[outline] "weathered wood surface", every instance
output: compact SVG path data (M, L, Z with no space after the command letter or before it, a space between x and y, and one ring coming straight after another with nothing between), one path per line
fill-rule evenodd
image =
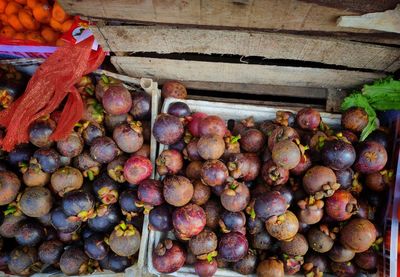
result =
M283 59L316 62L333 65L338 65L355 68L369 69L392 72L400 68L400 48L329 38L262 32L200 29L152 26L105 26L92 28L98 41L108 50L115 52L153 52L162 54L179 53L224 54L246 56L257 56L269 59Z
M156 80L161 83L165 80L173 79L193 82L236 83L268 85L278 85L308 87L341 88L352 88L385 76L385 74L354 71L350 70L341 70L314 68L262 65L212 62L193 61L151 58L133 57L112 57L111 61L119 71L130 76L134 76L148 77Z
M381 31L396 33L400 34L400 4L394 9L385 11L385 12L370 13L359 16L343 16L339 17L338 22L338 26L345 27L352 27Z
M250 28L274 30L312 31L370 33L370 31L363 29L350 29L337 26L336 21L339 16L352 15L361 15L362 13L352 11L345 6L332 4L331 7L295 0L250 0L246 1L218 0L171 0L167 1L157 0L70 0L59 0L61 4L68 13L103 19L137 22L193 25L240 28ZM365 5L377 0L364 0Z

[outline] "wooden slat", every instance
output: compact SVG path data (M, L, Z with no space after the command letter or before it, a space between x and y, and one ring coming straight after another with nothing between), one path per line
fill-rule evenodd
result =
M297 97L300 95L304 98L323 99L327 99L327 89L323 88L311 87L305 87L278 85L259 84L243 83L210 82L206 81L187 81L183 80L182 83L188 88L197 90L208 91L234 92L241 93L247 93L257 95L276 95L290 97ZM163 85L163 82L159 83Z
M348 15L360 15L360 13L348 11L345 7L334 8L293 0L258 0L238 1L218 0L192 0L188 1L176 0L163 1L149 0L136 1L128 0L58 0L68 13L82 15L95 18L110 19L138 22L178 24L209 26L217 26L281 30L340 32L370 33L370 31L361 29L349 29L336 26L336 20L339 16Z
M297 35L282 34L263 32L216 30L147 26L104 26L92 28L101 45L114 52L154 52L163 54L176 53L227 54L246 56L258 56L270 59L283 59L309 61L335 65L340 65L355 68L362 68L385 71L387 70L394 71L400 67L392 65L400 59L400 48L343 40Z
M385 31L385 32L400 33L400 3L395 9L377 13L371 13L365 14L361 16L343 16L339 17L338 22L338 26L345 27L354 27L372 30Z
M344 70L323 69L317 68L293 67L226 63L162 59L134 57L112 57L111 62L118 68L127 75L134 76L148 77L159 81L171 79L190 81L232 83L259 84L279 85L309 87L346 88L352 88L385 76L384 74Z

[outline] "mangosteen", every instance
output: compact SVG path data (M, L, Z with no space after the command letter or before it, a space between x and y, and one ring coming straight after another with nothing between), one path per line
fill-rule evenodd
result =
M94 216L94 208L95 200L93 196L89 193L82 190L75 190L67 193L63 196L61 204L63 210L66 215L72 218L77 218L76 220L86 221L90 218Z
M36 150L33 156L33 160L34 158L39 163L42 170L47 173L52 173L56 171L60 166L60 156L56 150L49 148L42 148L37 150Z
M71 132L67 138L57 141L57 148L61 155L72 158L77 156L83 151L84 143L82 138L79 134L75 132Z
M266 224L266 228L269 234L279 240L289 240L293 238L299 230L299 223L297 218L292 212L288 210L284 214L277 216L273 216L267 219Z
M227 128L225 122L221 117L214 115L209 115L201 120L198 127L199 137L206 136L214 136L224 137L227 131Z
M238 232L229 232L231 233L224 234L221 238L219 242L218 249L218 253L221 258L226 261L231 262L237 262L246 256L248 249L248 242L245 236Z
M363 252L369 249L375 241L377 236L377 232L375 227L369 220L361 218L354 218L347 223L340 231L340 241L344 247L352 250L357 253Z
M61 256L60 261L60 268L63 273L67 275L79 275L84 274L87 272L89 259L82 249L72 246L74 247L71 247L67 248Z
M53 203L53 198L50 191L46 188L42 187L32 187L26 189L23 193L19 201L20 208L23 213L30 217L40 217L48 214L52 207Z
M53 143L54 142L50 140L50 137L55 129L56 125L55 121L49 118L45 118L38 119L32 123L31 124L29 128L29 141L34 145L41 148L42 147L50 147Z
M179 151L171 149L166 149L161 152L156 160L157 170L158 174L162 176L162 175L171 174L177 174L183 167L183 157L181 153Z
M207 185L212 187L215 186L223 185L229 176L229 173L227 168L225 164L219 160L206 160L208 161L204 162L201 171L201 180Z
M142 181L150 177L151 173L152 173L153 167L151 162L148 158L141 156L131 156L126 162L124 166L124 176L127 182L131 184L136 185Z
M0 171L0 206L9 204L10 203L15 200L16 197L21 186L21 183L17 175L10 171Z
M59 169L51 175L51 180L50 185L52 190L60 196L62 196L66 193L73 190L79 189L82 187L83 181L83 177L81 173L78 169L68 166Z
M367 126L368 122L368 115L366 111L362 108L358 107L348 108L343 114L342 112L341 124L343 128L351 131L355 133L361 133L363 129Z
M323 197L327 197L332 196L335 191L341 186L337 183L336 176L332 169L322 166L316 165L308 170L303 177L303 186L305 190L308 194L314 195L316 199L322 199Z
M203 183L203 182L199 180L195 180L193 183L194 191L193 196L191 200L191 202L200 206L206 203L209 199L211 195L211 188Z
M202 207L204 209L206 216L206 225L208 228L215 229L219 226L219 222L220 216L222 209L222 207L219 201L213 199L209 199Z
M280 247L283 253L284 253L290 256L304 256L307 252L309 248L307 240L304 236L304 235L297 233L293 238L292 240L288 241L280 241Z
M286 140L282 140L274 144L274 146L272 149L272 158L276 165L288 170L295 168L299 163L301 158L301 153L299 148L296 144L296 143L288 139Z
M13 274L24 276L29 276L35 273L35 269L34 264L38 261L37 252L36 248L24 246L14 248L9 255L8 268L11 272Z
M258 259L257 255L254 250L249 249L249 250L246 256L237 262L233 264L233 270L243 275L247 275L254 274L256 270Z
M198 234L204 229L206 222L206 216L204 210L199 206L195 204L190 203L182 207L178 208L173 212L172 219L173 225L176 232L183 240L187 240L194 236Z
M227 233L233 231L241 232L241 233L245 234L246 232L245 226L246 224L246 218L244 213L240 211L236 212L228 211L223 211L220 216L219 224L221 228L222 232Z
M260 219L266 220L271 217L280 215L286 212L288 206L286 200L279 192L275 191L270 191L272 192L267 192L263 194L256 198L254 205L254 211L256 216L262 218Z
M159 243L153 251L152 256L152 263L154 267L158 272L167 274L172 273L179 270L184 264L187 256L186 252L182 246L175 241L172 241L168 239Z
M119 187L118 184L107 175L106 174L102 174L101 176L96 179L93 183L93 192L97 199L101 201L101 203L106 204L112 204L117 202L118 200L119 193L118 192Z
M119 204L121 208L121 210L124 216L126 216L128 220L136 216L143 211L143 209L142 205L138 205L139 201L137 193L137 190L129 189L127 189L122 192L119 198Z
M115 227L109 238L109 245L112 251L117 254L121 256L126 256L126 257L134 255L138 252L140 246L141 236L138 230L132 225L122 222Z
M149 228L160 232L165 232L169 231L173 229L172 218L172 212L173 210L171 206L167 205L163 205L156 207L150 211L149 216Z
M296 119L296 121L299 127L305 130L312 130L310 131L316 130L319 126L321 122L321 117L319 112L312 108L304 108L297 112Z
M173 98L182 99L186 99L187 97L187 93L186 89L184 85L178 81L175 80L165 81L162 87L161 94L164 99L172 97Z
M51 211L51 221L53 226L56 230L61 232L70 233L75 231L78 230L81 225L81 222L74 219L72 219L67 215L63 211L62 207L58 207Z
M261 164L259 157L255 154L249 153L239 153L231 155L227 164L230 174L233 178L237 179L241 179L244 181L251 181L256 179L260 172Z
M283 277L284 275L284 265L281 261L274 258L269 258L266 260L262 261L258 264L256 272L257 272L257 276L270 277Z
M83 176L88 178L91 181L93 181L95 176L99 175L101 164L93 159L87 151L84 151L83 153L73 159L73 166L82 171Z
M64 246L62 242L58 240L54 239L53 240L49 240L42 243L39 248L38 251L39 260L45 264L57 264L60 260L61 256L64 251Z
M203 231L196 235L192 237L189 241L189 249L193 255L194 254L198 258L204 260L206 260L216 256L216 252L218 242L217 237L215 233L207 229L204 229Z
M222 206L229 211L234 212L238 212L244 210L247 206L250 200L250 193L248 187L243 183L235 181L232 182L226 185L225 189L222 193L220 197Z
M142 124L138 121L132 121L132 122L119 125L114 129L113 134L113 138L116 143L120 149L124 152L129 153L133 153L139 150L142 146L144 141L142 133Z
M335 139L326 141L325 142L321 150L321 157L324 165L329 167L334 170L343 170L347 169L351 167L355 161L356 157L356 152L352 144L342 139Z
M261 250L267 250L271 248L272 244L272 238L266 230L262 230L261 232L257 233L252 237L251 244L254 249Z
M111 138L103 136L105 137L99 137L93 140L92 144L90 147L90 154L92 158L96 161L100 163L108 163L115 159L120 153L120 151L115 143Z
M109 250L109 246L108 245L105 241L105 239L104 235L100 234L94 234L84 240L84 250L88 257L95 260L100 260L104 259L107 255Z
M93 218L89 218L88 223L88 227L92 230L98 232L107 232L111 231L118 222L120 222L121 216L119 207L115 204L108 205L102 204L97 207L95 211L95 215Z
M307 237L310 248L319 253L325 253L332 249L334 242L334 240L336 237L334 233L331 233L326 225L320 225L318 229L318 227L314 227L309 230L307 234Z
M199 156L205 160L216 160L220 158L221 158L225 151L225 143L224 139L217 135L204 135L206 136L201 136L197 143L197 149Z
M303 200L298 201L298 205L300 209L298 212L298 217L300 221L306 224L315 224L319 222L322 218L324 214L324 209L323 211L324 203L322 200L315 200L315 198L311 196Z
M94 140L96 138L105 136L105 131L104 127L100 124L96 122L90 121L88 121L83 123L79 130L80 130L83 139L86 145L90 146Z
M191 111L189 107L186 103L182 102L174 102L169 105L167 113L174 116L179 117L185 117L190 116L191 112Z
M21 221L17 230L16 229L15 238L18 244L22 246L30 246L32 247L37 245L44 239L45 235L45 230L43 226L38 222L33 220L27 219L28 220Z
M102 99L102 104L106 112L113 115L120 115L129 112L132 106L132 98L130 92L121 84L118 84L111 86L106 90L105 89Z
M135 91L132 95L132 106L129 112L133 117L134 120L149 120L151 115L151 96L147 93L143 91Z
M194 190L192 183L186 177L175 175L169 175L164 178L163 183L163 194L166 202L171 205L176 207L180 207L186 205L191 200L193 196Z
M158 115L154 123L153 128L153 135L157 141L157 142L168 145L173 144L180 140L184 132L184 128L182 123L178 117L163 113Z

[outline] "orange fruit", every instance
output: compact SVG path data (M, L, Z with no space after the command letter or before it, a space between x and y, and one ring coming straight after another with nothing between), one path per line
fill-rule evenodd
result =
M51 18L50 21L49 25L56 31L57 31L61 32L62 30L62 24L57 21L53 18Z
M59 33L55 31L51 28L47 26L44 26L41 31L41 35L48 43L52 43L52 44L56 42L56 41L60 36L60 34Z
M5 9L5 14L8 15L17 14L22 8L22 6L16 2L14 1L9 1Z
M8 22L11 27L13 27L13 29L19 32L25 31L23 30L25 29L24 27L21 23L19 19L17 14L13 14L13 15L8 16Z
M43 44L47 44L46 43L45 39L41 36L39 32L29 32L28 34L27 32L26 39L29 40Z
M71 26L72 28L73 21L72 19L68 19L70 20L66 20L63 24L62 22L61 32L64 33L70 30Z
M57 39L57 40L55 45L59 47L63 46L67 43L61 38Z
M10 25L8 23L8 16L5 14L0 14L0 20L2 23L2 24L6 26L6 25Z
M18 16L19 19L22 25L28 30L35 31L33 30L38 30L40 27L40 23L35 20L33 16L31 11L27 9L23 9L19 11Z
M42 4L46 4L47 2L47 0L27 0L27 6L31 9L32 9L37 5Z
M57 21L61 23L67 20L69 17L68 15L64 10L58 3L59 2L55 2L54 6L53 7L52 13L52 17Z
M3 27L0 31L0 37L9 38L13 38L16 32L15 31L12 27L8 26Z
M32 9L34 18L39 22L42 23L49 23L51 16L51 6L50 8L49 4L40 4L38 5L37 5Z
M26 38L25 34L21 32L18 32L20 33L16 33L14 36L14 40L15 39L25 40Z
M0 0L0 13L4 13L5 11L5 9L8 3L7 0Z
M16 2L22 5L26 5L27 4L27 0L15 0Z

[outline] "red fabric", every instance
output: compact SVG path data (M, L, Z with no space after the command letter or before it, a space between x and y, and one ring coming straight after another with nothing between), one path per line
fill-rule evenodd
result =
M4 150L11 151L17 144L28 142L29 138L28 132L30 124L37 119L45 115L48 115L57 108L66 96L68 97L56 129L50 139L58 140L66 137L71 131L76 122L82 117L83 109L83 102L78 92L74 86L82 76L91 72L98 68L104 60L105 54L101 49L95 52L91 49L94 38L92 37L74 45L67 45L60 48L53 54L40 66L32 77L27 86L25 93L6 110L0 111L0 125L7 128L6 135L1 143Z

